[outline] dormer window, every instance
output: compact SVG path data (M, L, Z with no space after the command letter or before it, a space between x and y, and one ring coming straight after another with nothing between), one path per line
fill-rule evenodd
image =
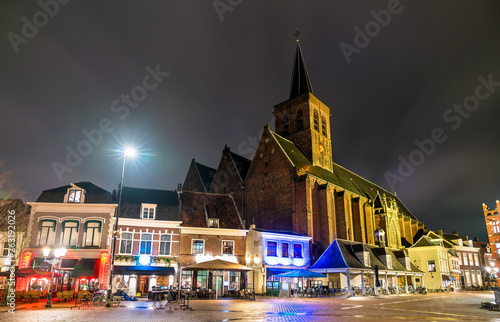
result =
M411 264L410 259L409 257L405 257L405 265L407 270L411 270Z
M209 227L212 228L219 228L219 219L215 218L209 218Z
M85 201L85 197L86 191L72 183L71 183L64 196L64 202L67 203L84 203Z
M81 198L82 192L81 190L70 190L69 193L68 199L68 203L79 203L81 202Z
M363 252L364 265L368 267L371 266L370 257L370 256L369 252L365 252L367 251Z
M156 208L156 204L142 204L141 211L141 218L144 219L155 219Z
M390 255L386 255L386 264L387 268L391 269L393 268L392 265L392 257Z

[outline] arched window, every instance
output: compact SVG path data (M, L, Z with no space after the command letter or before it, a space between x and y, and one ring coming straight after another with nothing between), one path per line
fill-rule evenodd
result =
M317 110L314 110L313 116L314 128L317 131L319 131L319 121L318 114Z
M304 129L303 122L303 113L301 109L298 109L296 117L296 130L299 131L303 130Z
M78 241L78 236L79 222L75 220L67 220L62 223L62 230L63 236L62 241L62 245L67 246L76 246Z
M283 123L282 127L283 129L282 134L284 135L288 135L289 133L289 120L288 115L284 115L283 119Z
M56 220L43 220L39 222L39 234L38 245L41 246L50 246L54 245L55 240L55 236Z
M102 221L92 220L90 220L85 223L84 231L85 229L85 246L88 247L96 247L100 246L101 232Z
M322 130L322 134L325 136L327 136L326 121L324 116L321 117Z

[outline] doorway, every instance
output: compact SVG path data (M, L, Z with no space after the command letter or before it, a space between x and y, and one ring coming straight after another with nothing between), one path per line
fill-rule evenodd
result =
M140 277L139 275L138 292L141 292L142 295L146 295L147 296L149 288L149 276L145 276L141 275Z

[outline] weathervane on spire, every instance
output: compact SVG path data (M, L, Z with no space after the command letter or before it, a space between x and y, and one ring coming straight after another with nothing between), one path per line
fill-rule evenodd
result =
M294 34L296 38L297 43L299 40L299 34L301 33L298 28L296 28L296 32Z

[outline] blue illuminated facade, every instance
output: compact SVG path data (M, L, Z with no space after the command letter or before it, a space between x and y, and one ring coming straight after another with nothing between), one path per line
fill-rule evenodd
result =
M251 224L247 237L247 255L251 258L257 256L262 259L256 270L256 293L266 293L266 282L274 279L274 275L297 269L306 269L310 264L311 237L297 234L290 232L268 230L256 228Z

